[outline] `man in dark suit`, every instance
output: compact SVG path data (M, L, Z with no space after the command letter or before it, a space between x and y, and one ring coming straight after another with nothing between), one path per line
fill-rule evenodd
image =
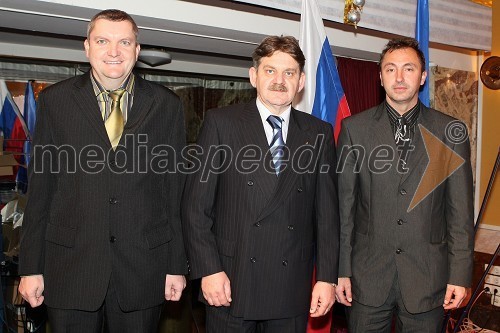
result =
M138 29L134 21L127 13L117 10L106 10L97 14L89 23L85 49L92 68L89 73L69 79L45 89L39 96L37 122L34 137L27 206L23 223L19 273L22 277L18 291L34 307L46 302L52 332L101 332L103 325L111 332L156 332L163 300L179 300L184 287L187 264L181 232L180 207L183 179L179 173L163 170L158 159L173 161L174 155L162 156L166 146L178 154L185 145L183 113L179 98L168 89L142 79L131 72L141 49L137 40Z
M390 332L392 318L395 314L397 332L439 332L444 310L458 307L466 296L466 290L471 284L473 257L473 224L472 179L469 142L465 125L453 118L423 105L418 98L419 88L426 80L425 59L415 39L403 38L390 41L382 53L380 63L380 79L386 93L385 103L344 120L338 142L339 160L339 183L341 238L339 282L336 292L337 299L348 307L348 323L350 332Z
M257 89L257 99L248 103L207 111L196 149L202 156L198 160L198 171L188 176L183 201L183 228L192 278L201 278L201 290L206 303L208 332L279 332L305 332L308 315L321 316L327 314L334 302L334 287L337 280L338 246L339 234L335 167L336 159L331 125L291 107L292 100L304 85L304 56L295 38L272 36L265 39L253 53L253 65L249 72L251 84ZM311 293L311 279L315 263L317 280Z

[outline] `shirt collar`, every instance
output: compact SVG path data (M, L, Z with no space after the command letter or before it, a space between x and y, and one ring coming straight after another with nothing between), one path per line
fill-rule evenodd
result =
M398 119L403 118L408 126L411 127L415 126L416 123L419 115L420 107L420 100L418 100L415 106L414 106L408 111L402 115L401 115L391 106L385 100L385 105L392 125L396 125Z
M134 88L135 84L135 77L133 73L130 73L129 75L118 89L125 89L127 93L133 95ZM107 90L95 79L95 78L92 72L91 73L91 80L94 92L97 98L100 94L107 93L111 92Z
M268 109L261 101L257 96L256 101L257 107L263 123L266 124L267 122L267 118L272 115L276 115L272 113L268 110ZM286 110L279 115L279 116L285 124L289 124L289 122L291 111L291 104Z

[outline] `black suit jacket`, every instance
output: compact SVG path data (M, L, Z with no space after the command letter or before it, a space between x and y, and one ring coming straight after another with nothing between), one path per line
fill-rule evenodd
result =
M193 279L224 271L230 279L232 294L231 315L253 320L290 317L308 312L310 298L313 264L316 263L318 281L337 282L338 244L339 236L337 190L335 169L336 161L331 125L292 108L288 130L286 159L292 160L278 178L271 167L269 147L255 100L251 102L208 111L198 141L197 172L188 176L183 201L183 230Z
M343 120L338 146L340 175L339 180L341 243L339 277L351 277L354 300L369 306L381 306L386 299L396 274L406 309L412 313L425 312L442 305L447 283L467 287L471 285L473 258L473 217L472 178L469 141L455 142L450 135L448 124L457 124L457 120L442 113L422 105L413 142L415 150L410 153L407 163L408 173L398 172L398 155L392 130L384 103L378 106ZM456 171L433 190L414 208L410 210L410 203L426 171L428 177L423 184L431 178L440 179L449 161L444 159L443 146L426 148L421 132L426 130L461 157L465 161ZM434 153L439 160L438 165L432 165L426 170L429 160L428 153ZM391 158L380 148L393 153Z
M185 145L183 113L179 98L168 89L136 77L133 105L118 148L112 151L92 86L89 73L56 84L44 90L39 97L32 158L29 168L30 175L27 207L23 221L19 275L43 274L45 283L45 303L52 307L67 309L96 310L102 305L111 278L115 286L120 306L126 311L147 308L161 303L164 299L165 274L187 274L187 267L180 225L180 198L184 179L178 172L167 172L159 160L172 162ZM169 156L161 155L161 151L166 152Z

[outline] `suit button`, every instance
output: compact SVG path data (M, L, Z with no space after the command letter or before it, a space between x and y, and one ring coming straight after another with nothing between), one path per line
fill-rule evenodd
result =
M401 189L400 192L401 195L406 195L407 193L405 189Z
M253 225L256 227L260 227L261 226L260 222L257 222Z
M254 184L255 183L251 180L250 179L247 183L248 186L253 186Z
M118 201L116 198L112 197L113 198L109 198L109 203L112 204L116 204Z
M398 219L397 223L399 224L397 225L403 225L404 221L402 219Z
M294 230L294 226L292 225L288 225L288 227L287 227L289 231L293 231Z
M111 236L110 238L110 242L113 243L116 241L116 237L115 236Z
M288 261L287 260L283 260L282 263L283 266L287 266L288 265Z
M251 257L250 259L251 263L255 263L256 262L256 258L255 257Z
M303 190L300 186L297 190L299 193L303 192Z
M403 251L401 249L397 249L396 252L396 254L401 254Z

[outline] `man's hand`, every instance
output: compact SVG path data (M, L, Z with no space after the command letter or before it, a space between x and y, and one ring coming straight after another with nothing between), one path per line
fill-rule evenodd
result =
M204 297L210 305L215 306L229 306L231 301L231 291L229 278L227 277L226 273L222 271L208 276L203 277L201 281L201 287Z
M313 288L311 300L310 311L310 317L319 317L324 315L328 313L332 307L335 301L335 287L330 283L321 281L317 281Z
M44 282L43 275L32 275L30 276L25 276L21 277L20 283L18 289L24 300L26 300L33 308L39 306L43 303L44 299L43 293L44 289Z
M179 301L181 297L183 289L186 287L186 280L184 276L182 275L171 275L167 274L166 276L165 285L165 299L168 301Z
M454 309L458 308L466 297L467 295L467 289L464 287L448 284L447 283L446 293L444 298L444 302L443 306L445 310Z
M338 284L336 288L336 294L335 296L338 302L346 306L351 306L352 298L351 283L350 278L338 278Z

